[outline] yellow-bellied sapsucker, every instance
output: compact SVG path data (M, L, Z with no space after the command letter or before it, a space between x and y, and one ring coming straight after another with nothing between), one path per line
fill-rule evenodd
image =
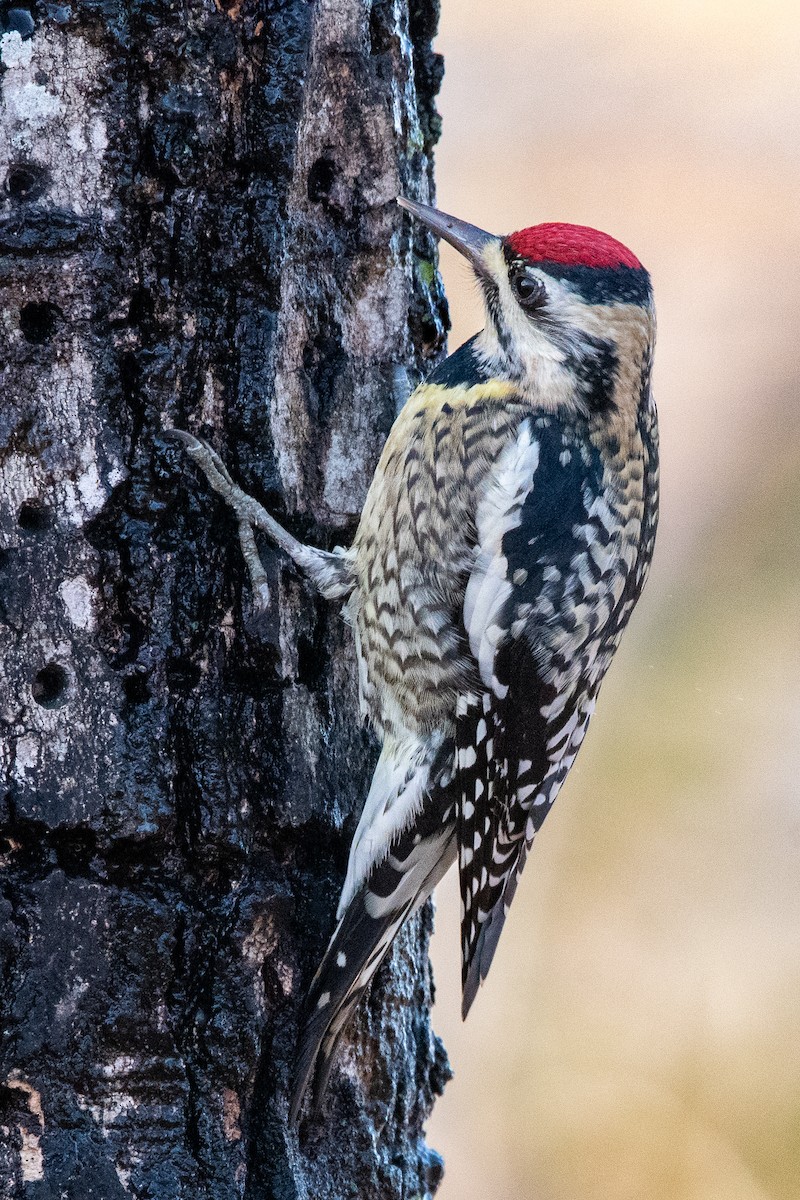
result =
M484 294L487 326L456 351L411 395L390 432L366 500L353 546L331 554L300 545L233 483L214 454L194 439L183 439L212 482L237 509L242 530L250 523L269 532L330 598L344 599L355 633L362 708L382 739L382 750L353 842L334 933L310 990L290 1113L296 1118L311 1076L321 1097L339 1036L402 923L422 904L457 857L462 899L463 1015L489 969L529 849L579 750L605 673L645 580L653 551L658 511L657 422L650 386L655 321L649 277L635 256L615 239L587 227L545 223L505 237L493 236L419 203L401 200L403 206L468 257Z

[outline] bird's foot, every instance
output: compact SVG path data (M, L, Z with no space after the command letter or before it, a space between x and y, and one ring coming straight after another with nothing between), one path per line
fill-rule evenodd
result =
M235 483L219 455L204 441L184 431L169 428L163 435L169 440L179 443L204 473L210 485L232 508L237 518L240 544L251 582L254 608L257 613L265 610L269 605L270 591L267 576L256 545L253 528L259 528L270 534L277 543L290 551L298 544L255 499L247 494Z
M218 454L204 441L184 431L170 429L163 432L166 438L180 444L204 473L211 487L231 506L238 520L240 543L252 584L256 609L262 611L269 604L269 588L265 571L257 550L253 530L260 529L305 572L328 598L347 597L354 585L350 552L337 549L332 554L304 545L280 525L255 498L244 492L234 481Z

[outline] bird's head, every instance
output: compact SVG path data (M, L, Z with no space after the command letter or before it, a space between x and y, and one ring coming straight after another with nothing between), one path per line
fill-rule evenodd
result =
M513 378L534 404L546 408L580 408L590 411L634 411L649 398L649 374L655 331L655 319L649 275L632 252L611 236L584 226L556 223L539 224L505 236L493 235L423 204L400 198L399 203L467 258L481 286L488 320L474 346L492 372Z

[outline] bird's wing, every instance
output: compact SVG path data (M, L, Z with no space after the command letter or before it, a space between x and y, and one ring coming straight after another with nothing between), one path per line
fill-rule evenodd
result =
M601 464L590 449L570 443L568 432L552 418L527 418L496 463L476 515L478 551L464 596L464 625L479 674L479 687L460 699L457 721L458 846L462 909L463 1015L469 1010L480 983L487 975L528 849L574 759L586 729L605 662L597 650L610 613L609 588L604 569L613 560L612 533L602 519Z

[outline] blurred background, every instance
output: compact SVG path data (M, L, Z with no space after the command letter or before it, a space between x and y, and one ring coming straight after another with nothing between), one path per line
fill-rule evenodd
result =
M628 243L652 272L660 318L655 380L662 430L663 509L654 571L605 686L587 743L534 848L490 974L466 1025L461 1025L457 881L453 872L439 889L434 958L438 995L434 1019L457 1072L430 1120L429 1139L447 1158L441 1200L795 1200L800 1194L800 482L800 7L795 0L560 0L443 0L438 48L447 60L441 103L445 131L437 155L438 202L444 210L499 233L553 218L594 225ZM482 324L479 300L461 260L444 246L441 260L453 316L452 349Z

